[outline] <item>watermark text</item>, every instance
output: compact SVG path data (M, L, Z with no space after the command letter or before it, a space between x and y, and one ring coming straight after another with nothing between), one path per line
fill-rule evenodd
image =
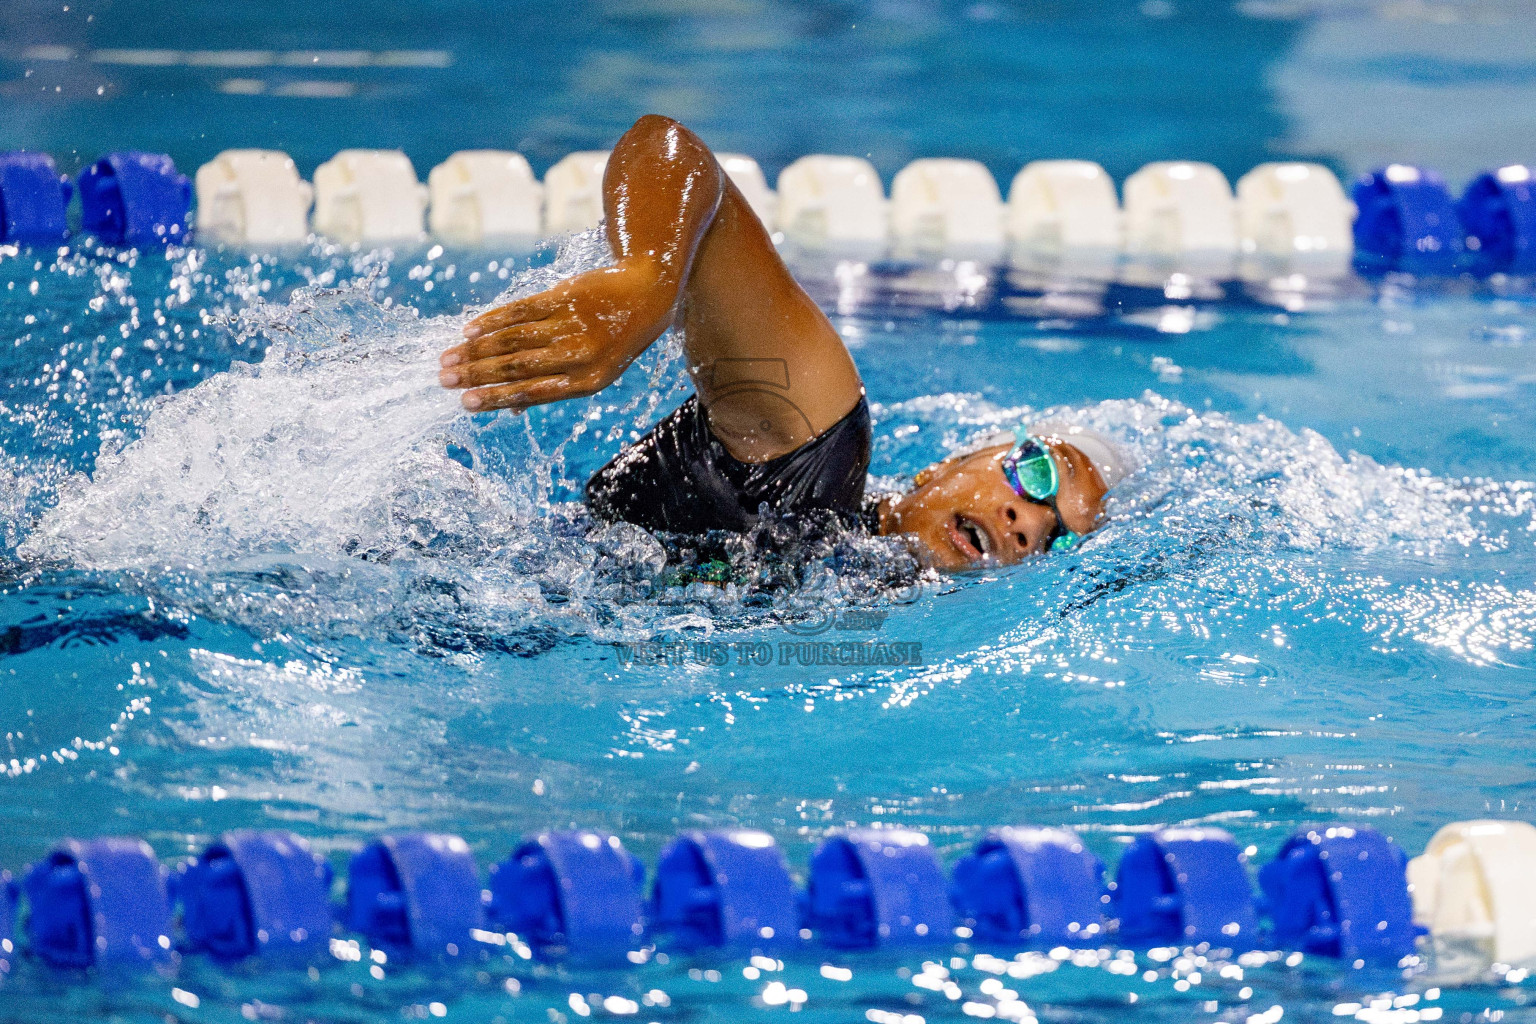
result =
M762 641L649 641L616 645L617 658L625 666L768 666L773 665L803 667L884 666L922 666L922 643L913 641L873 640L846 641L799 640L774 642Z

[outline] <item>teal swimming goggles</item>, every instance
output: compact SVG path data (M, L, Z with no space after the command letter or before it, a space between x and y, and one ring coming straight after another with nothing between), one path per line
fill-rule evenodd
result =
M1056 521L1046 544L1049 551L1064 551L1074 546L1080 537L1064 525L1056 500L1060 483L1060 476L1055 460L1043 443L1022 430L1018 430L1014 447L1002 458L1002 470L1012 489L1024 500L1050 508Z

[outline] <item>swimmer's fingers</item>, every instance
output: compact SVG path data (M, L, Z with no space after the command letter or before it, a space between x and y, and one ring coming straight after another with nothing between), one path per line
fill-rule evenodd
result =
M440 372L439 380L443 387L464 388L513 383L569 371L585 365L589 361L584 353L561 348L541 348L532 350L487 358L446 368Z
M571 333L563 318L516 325L483 335L446 350L439 361L444 368L521 351L543 347L554 343Z
M579 385L566 375L553 375L514 383L466 391L460 398L464 409L476 412L510 409L519 411L535 406L593 393Z
M561 305L562 296L551 292L542 292L487 311L466 324L463 329L464 336L470 340L513 326L537 321L546 318Z

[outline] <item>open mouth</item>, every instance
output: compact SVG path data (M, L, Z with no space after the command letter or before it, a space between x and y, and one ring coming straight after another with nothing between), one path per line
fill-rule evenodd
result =
M986 531L976 522L961 514L957 514L948 525L948 531L951 541L958 550L969 559L978 560L990 554L992 549L991 541Z

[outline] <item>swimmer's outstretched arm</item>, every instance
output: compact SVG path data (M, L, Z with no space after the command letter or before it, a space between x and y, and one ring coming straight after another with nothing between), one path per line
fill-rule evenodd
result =
M445 387L464 388L463 403L468 410L516 409L596 393L614 381L652 342L676 323L682 324L690 371L716 437L740 460L759 463L794 450L835 424L857 404L863 390L851 357L826 317L789 274L764 228L701 140L677 122L653 115L642 118L621 139L610 156L603 184L607 229L616 264L578 275L546 291L485 313L464 327L465 342L444 352L440 380Z

